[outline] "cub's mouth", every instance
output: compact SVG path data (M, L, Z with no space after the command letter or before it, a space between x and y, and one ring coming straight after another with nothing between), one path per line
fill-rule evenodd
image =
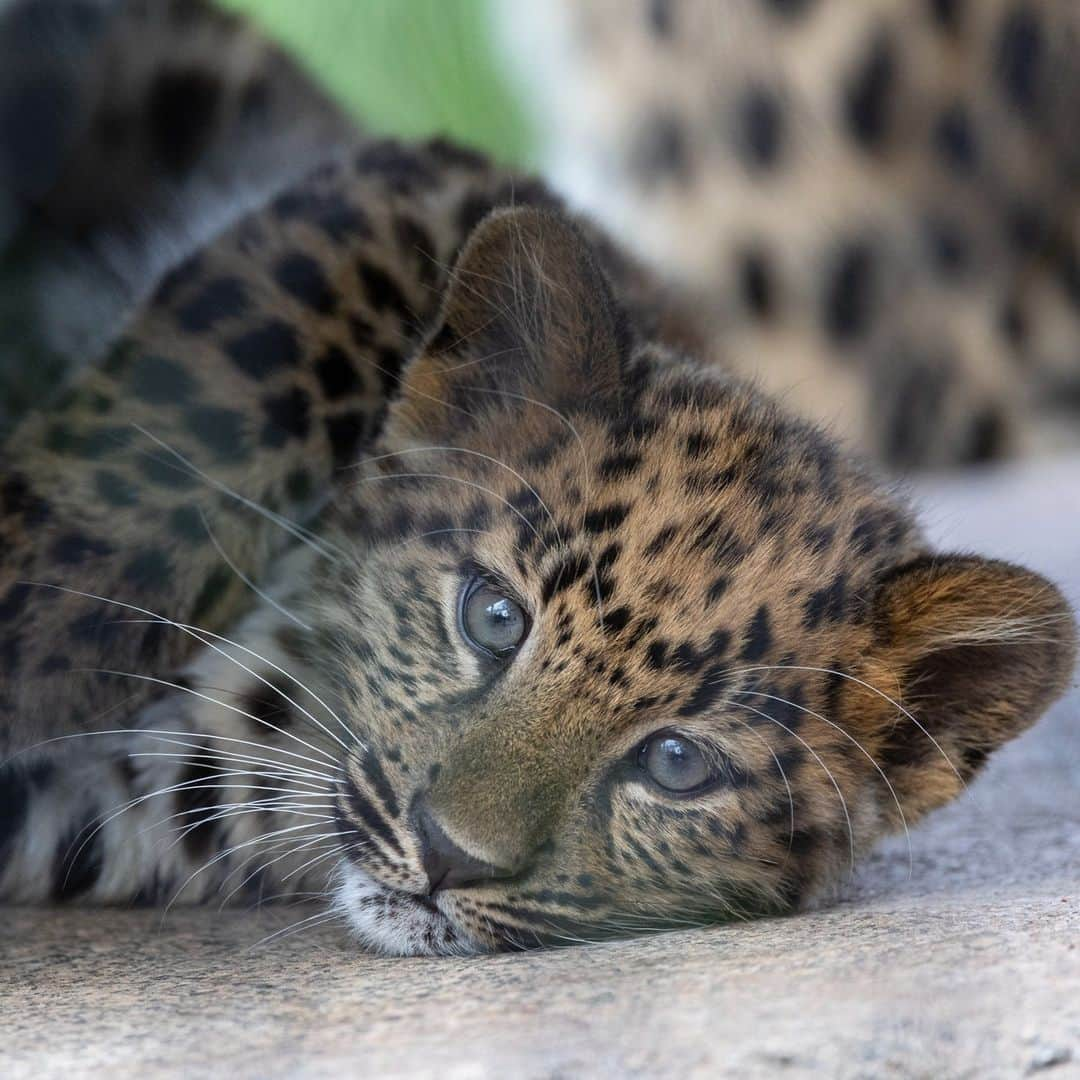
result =
M346 850L332 878L335 911L365 947L382 955L470 955L508 950L517 951L542 944L540 932L506 924L513 917L503 896L494 897L483 887L498 879L520 883L524 874L510 874L472 857L454 844L418 797L412 801L406 828L392 822L382 804L389 800L400 818L400 798L392 797L385 785L378 798L367 793L350 774L339 794L337 825Z
M339 870L335 906L364 946L383 955L403 956L410 955L467 955L493 951L495 942L483 942L467 931L445 909L441 894L430 896L405 892L385 886L352 861L345 861Z

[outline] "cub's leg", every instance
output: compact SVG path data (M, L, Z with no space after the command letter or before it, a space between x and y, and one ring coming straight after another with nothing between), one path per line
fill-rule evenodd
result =
M338 825L335 806L342 750L353 738L328 701L313 689L297 649L291 608L301 609L311 555L301 550L282 562L278 576L289 583L239 624L230 638L198 633L199 654L180 676L167 681L169 692L141 712L132 731L76 735L79 753L55 754L45 750L0 769L0 900L23 902L147 903L254 902L286 895L324 893L330 873L350 843L350 828ZM165 622L166 633L197 633Z

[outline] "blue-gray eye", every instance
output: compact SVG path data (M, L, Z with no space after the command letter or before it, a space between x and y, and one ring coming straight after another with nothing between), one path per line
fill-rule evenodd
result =
M640 748L638 764L656 784L668 791L679 793L685 793L705 786L713 777L711 768L700 748L687 738L673 733L664 733L652 737Z
M467 642L478 651L497 657L507 657L523 642L529 628L529 620L521 606L493 584L480 578L475 578L465 587L460 608L460 629Z

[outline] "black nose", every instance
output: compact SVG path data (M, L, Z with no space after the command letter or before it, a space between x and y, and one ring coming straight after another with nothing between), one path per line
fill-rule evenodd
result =
M429 882L429 896L443 889L459 888L513 875L512 871L502 869L470 855L455 844L448 836L428 810L424 808L417 813L416 828L422 846L422 860Z

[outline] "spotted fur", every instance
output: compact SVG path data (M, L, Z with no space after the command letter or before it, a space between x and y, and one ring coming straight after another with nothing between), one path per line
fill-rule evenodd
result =
M904 501L820 430L700 356L712 344L697 312L541 185L439 140L415 146L357 139L168 274L119 343L73 382L61 400L25 420L4 447L0 571L0 747L0 897L22 901L189 902L322 895L368 947L391 953L476 952L596 938L792 910L827 894L877 839L953 798L995 748L1033 722L1067 684L1076 650L1072 614L1054 585L1014 565L930 551ZM528 612L529 632L512 657L497 661L468 645L458 621L463 590L480 573ZM691 739L709 762L709 785L686 796L662 790L641 767L641 747L659 731Z

